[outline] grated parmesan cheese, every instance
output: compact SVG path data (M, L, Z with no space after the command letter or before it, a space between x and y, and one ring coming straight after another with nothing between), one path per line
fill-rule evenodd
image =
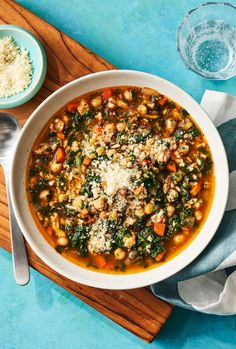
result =
M131 169L123 168L118 162L116 163L103 162L100 164L101 176L103 182L104 180L106 184L105 191L107 195L114 195L118 190L123 188L126 187L131 190L132 188L131 177L134 176L134 171Z
M19 93L23 91L31 82L32 78L32 64L29 55L28 51L24 48L19 48L14 41L12 37L5 37L0 39L0 98L6 98Z
M98 220L93 226L89 234L90 234L90 238L88 242L88 249L90 253L97 253L106 252L111 250L112 244L111 236L108 230L108 227L104 224L103 224L102 220L98 219Z

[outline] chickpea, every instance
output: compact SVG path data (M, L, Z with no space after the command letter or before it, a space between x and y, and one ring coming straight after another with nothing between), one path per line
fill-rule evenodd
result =
M154 109L155 105L155 103L154 102L150 102L150 100L147 104L148 108L150 109Z
M140 186L134 189L134 193L135 195L139 195L142 191L143 190L143 186L140 185Z
M53 230L54 228L55 234L59 237L57 238L62 238L66 237L66 236L65 232L61 229L59 227L59 219L57 222L53 222L52 225Z
M145 87L143 88L142 88L141 92L145 95L149 96L154 95L156 95L156 91L155 90L150 88Z
M54 126L56 131L58 132L62 132L64 128L64 122L61 120L57 118L56 118L54 122L55 126Z
M168 217L171 217L173 215L175 211L175 207L171 205L169 205L165 208L167 209L167 213Z
M89 110L89 106L86 100L84 99L83 98L80 102L80 103L77 109L80 114L82 115Z
M132 91L127 90L124 92L124 96L126 100L131 101L133 98Z
M95 153L91 153L89 156L89 157L91 160L96 158L96 154Z
M47 198L49 194L49 190L44 190L39 194L39 198L43 201L47 201Z
M126 127L126 124L124 122L120 122L116 124L116 127L119 132L123 131Z
M81 198L82 197L77 197L73 200L72 205L78 209L78 208L82 208L82 204L83 202Z
M180 127L184 130L187 130L191 128L193 124L192 123L190 120L191 119L186 118L182 120L178 125Z
M66 194L62 193L58 195L58 199L59 203L63 202L64 198L65 200Z
M140 104L137 109L137 110L141 115L145 115L147 112L147 108L144 104Z
M151 214L153 211L153 209L154 207L152 203L148 203L147 205L146 203L144 210L147 215Z
M61 246L65 246L68 245L68 241L69 242L67 238L65 237L61 237L57 239L57 244Z
M93 201L93 204L96 210L101 211L103 210L105 203L103 198L101 197L99 197L99 198Z
M78 141L75 140L75 142L74 140L71 146L71 151L77 152L78 150L79 152L79 148Z
M66 123L68 123L70 120L69 116L65 114L63 116L63 121Z
M171 133L174 131L177 123L173 118L168 118L165 122L167 130Z
M115 124L113 123L108 123L110 124L106 124L104 127L104 131L108 133L114 133L115 131Z
M145 216L144 215L144 211L142 208L140 209L135 210L135 215L139 217Z
M98 155L100 156L104 154L105 152L105 148L103 147L98 147L97 150L96 149Z
M35 151L35 153L40 155L41 154L45 152L47 152L47 147L48 149L49 145L48 143L44 143L44 144L38 147Z
M113 156L112 155L116 154L116 150L114 149L109 149L107 152L108 157L109 156Z
M99 214L99 217L102 219L106 219L107 217L107 213L103 211Z
M181 233L180 233L176 235L175 235L173 239L173 240L176 245L180 245L184 243L185 241L185 235Z
M99 96L97 97L93 99L92 99L91 103L94 108L99 108L97 107L101 106L102 102L102 98Z
M109 218L112 220L117 220L118 216L118 215L117 211L112 211L110 214Z
M133 233L130 237L124 237L123 243L124 241L124 246L127 248L131 248L134 244L135 246L136 241L136 237Z
M121 99L118 99L117 102L117 106L122 107L120 108L127 109L128 108L128 104Z
M118 248L114 251L115 259L121 260L124 259L126 255L125 251L120 248Z
M50 170L55 173L57 173L61 170L62 166L62 163L51 162L50 166Z
M195 214L195 217L197 220L198 221L202 220L203 216L202 212L200 210L196 210L194 214Z
M114 109L116 106L116 102L113 98L109 98L111 99L108 99L108 102L107 107L110 109Z

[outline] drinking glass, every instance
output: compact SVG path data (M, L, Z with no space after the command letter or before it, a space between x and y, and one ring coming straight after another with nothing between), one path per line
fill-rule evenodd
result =
M215 80L226 80L236 75L236 7L229 3L219 2L208 2L188 12L177 30L177 48L187 68L195 72L204 78Z

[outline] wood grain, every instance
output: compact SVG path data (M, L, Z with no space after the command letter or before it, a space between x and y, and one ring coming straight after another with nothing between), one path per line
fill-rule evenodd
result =
M46 79L43 86L34 98L25 104L16 108L6 110L17 117L21 124L23 125L29 116L44 99L61 86L74 79L85 75L91 73L104 70L115 69L115 67L52 26L36 16L18 4L11 0L0 0L0 24L13 24L21 26L30 31L40 40L44 47L46 52L48 64L48 69ZM143 288L126 291L116 291L104 290L88 287L74 282L60 275L51 269L35 255L31 248L27 244L27 248L30 265L35 269L62 287L128 330L146 341L151 342L159 331L170 315L172 310L172 306L154 296L148 288ZM11 253L9 231L8 212L4 179L2 171L0 171L0 246Z

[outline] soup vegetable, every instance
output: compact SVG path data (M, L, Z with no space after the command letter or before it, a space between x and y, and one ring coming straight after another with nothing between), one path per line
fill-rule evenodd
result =
M212 158L206 139L187 111L171 100L151 88L129 87L106 88L86 94L69 103L53 116L42 132L34 145L30 156L27 173L27 189L31 209L47 240L54 246L58 253L85 267L95 268L105 272L141 271L145 268L154 266L172 257L190 241L201 227L208 212L214 188Z

